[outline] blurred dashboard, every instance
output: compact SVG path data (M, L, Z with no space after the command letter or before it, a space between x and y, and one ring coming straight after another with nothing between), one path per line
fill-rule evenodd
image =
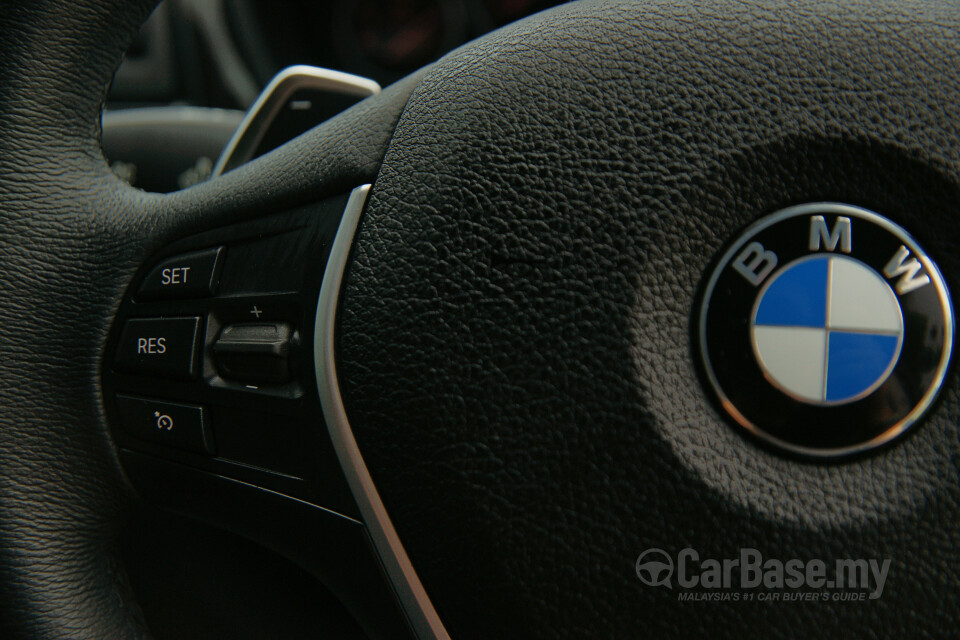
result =
M278 72L293 65L311 65L362 76L385 86L456 47L498 27L566 0L165 0L159 4L128 51L111 84L103 117L102 151L117 175L146 191L169 192L207 180L217 170L217 160L243 122L244 113ZM322 116L298 126L291 136L310 128L335 112L327 111Z
M279 70L296 63L320 66L371 78L384 86L462 44L500 26L562 2L558 0L166 0L161 3L130 50L113 83L107 103L113 108L174 103L245 110Z
M550 0L353 0L349 2L304 2L300 0L241 0L230 5L239 40L246 43L252 59L258 60L260 77L267 77L281 67L298 62L324 66L370 77L384 85L433 60L449 50L497 27L558 3ZM262 49L255 49L257 43L264 43Z

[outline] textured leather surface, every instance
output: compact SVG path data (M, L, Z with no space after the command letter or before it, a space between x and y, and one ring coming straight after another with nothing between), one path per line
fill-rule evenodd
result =
M359 230L342 302L339 366L347 412L390 515L453 638L660 637L779 637L942 637L955 632L960 606L958 379L952 374L934 414L905 440L867 457L833 464L815 464L780 457L733 431L703 391L691 338L691 315L710 261L742 225L783 206L832 199L872 208L904 225L938 262L954 290L960 289L960 139L960 10L953 2L652 2L579 2L528 20L448 56L423 80L402 117ZM634 562L651 546L675 552L693 546L703 558L729 558L748 546L777 559L889 558L892 564L883 597L867 603L679 602L675 590L646 587L635 577Z
M123 184L111 174L98 145L100 109L105 87L126 46L149 11L151 0L45 0L43 2L0 2L0 290L0 638L120 638L146 635L115 554L116 536L130 498L105 427L99 385L100 356L112 316L140 261L167 241L201 229L344 191L373 178L398 115L418 77L413 77L274 152L211 183L169 196L146 195Z

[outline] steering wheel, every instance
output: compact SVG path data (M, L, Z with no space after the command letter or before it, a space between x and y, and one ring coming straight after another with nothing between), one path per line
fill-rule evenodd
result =
M875 211L903 226L938 263L947 284L960 285L960 10L953 2L848 0L838 3L581 1L538 14L468 45L271 153L205 184L165 196L137 191L114 178L99 148L99 123L106 85L152 4L151 0L51 0L0 5L0 250L3 334L0 346L0 618L6 637L122 638L148 635L116 550L116 535L137 495L149 497L151 482L113 425L112 350L135 284L165 248L186 238L332 198L353 194L328 262L318 256L304 268L327 280L318 304L330 313L305 361L320 390L306 388L302 402L319 401L361 521L410 626L423 638L568 637L806 637L813 631L870 637L934 635L955 626L960 596L958 380L948 373L939 399L911 433L877 450L826 461L782 452L738 428L715 400L698 355L696 317L709 273L737 234L768 213L811 202L838 202ZM736 558L745 549L779 561L889 560L882 590L855 602L818 590L683 589L659 579L685 548L705 559ZM303 535L288 544L291 557L308 557L318 539ZM245 505L252 518L270 519L254 499ZM235 491L255 491L254 483L233 482Z

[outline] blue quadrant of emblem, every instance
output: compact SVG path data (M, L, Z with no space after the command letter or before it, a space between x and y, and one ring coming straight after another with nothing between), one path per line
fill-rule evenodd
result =
M875 384L884 374L897 353L899 342L899 336L878 334L831 331L828 338L829 342L825 401L830 402L841 401L858 396Z
M754 323L758 325L817 327L826 327L827 285L829 257L824 256L807 260L793 265L776 276L763 295L756 312Z

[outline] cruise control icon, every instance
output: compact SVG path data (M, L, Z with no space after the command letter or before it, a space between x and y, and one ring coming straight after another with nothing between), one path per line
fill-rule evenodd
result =
M170 431L174 425L173 419L169 415L158 413L160 412L154 412L154 416L157 418L156 423L158 429Z
M863 451L888 442L912 426L928 410L944 380L952 351L954 324L949 293L938 268L904 229L875 213L850 205L819 203L785 209L750 225L722 256L705 287L699 317L699 345L707 377L726 413L741 426L776 446L806 455L833 456Z

